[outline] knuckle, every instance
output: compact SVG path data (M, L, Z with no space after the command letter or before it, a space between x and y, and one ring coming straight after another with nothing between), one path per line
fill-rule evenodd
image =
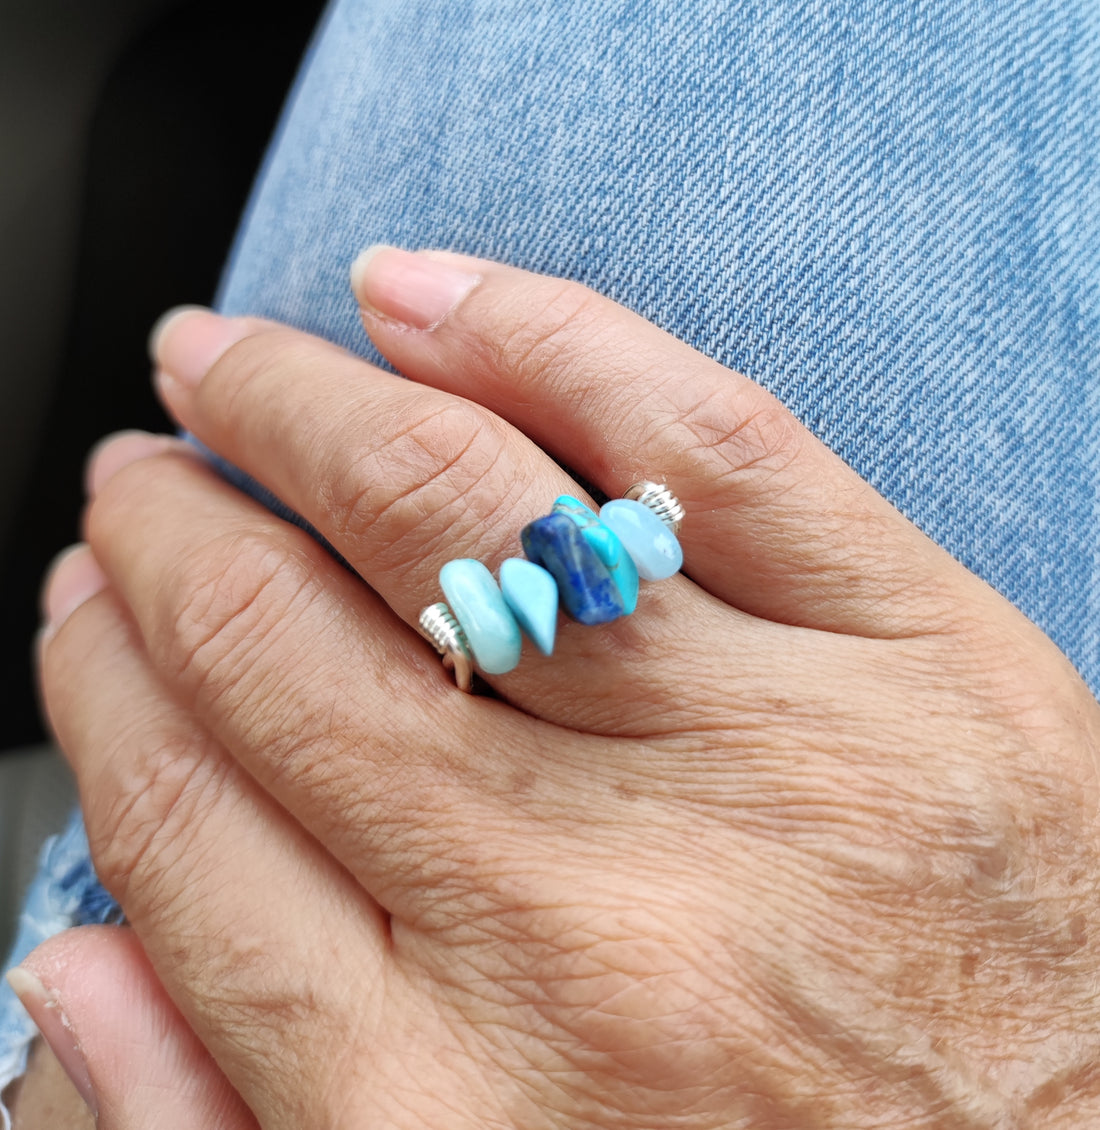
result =
M690 406L679 421L695 442L695 450L715 463L710 472L719 483L735 480L742 484L750 479L755 492L763 490L772 482L781 490L787 489L788 478L786 474L803 451L806 435L802 427L786 408L768 396L743 398L734 396L720 386L710 395L708 404Z
M237 934L224 935L218 961L220 976L209 978L199 991L204 991L204 1010L229 1030L235 1029L252 1054L271 1053L268 1041L272 1031L300 1029L318 1018L316 1014L322 1010L317 991L307 971L297 970L271 953L270 947L257 944L256 938Z
M922 678L936 696L954 704L957 718L978 718L1004 753L997 764L1025 779L1043 782L1041 792L1060 791L1079 792L1084 782L1095 788L1100 740L1100 718L1092 694L1066 658L1037 627L1022 620L1014 610L1003 622L994 622L980 606L956 613L939 635L915 641L912 646ZM1002 598L988 594L986 599L1001 604Z
M147 909L163 902L173 864L186 857L188 874L200 876L202 864L194 857L197 834L206 811L219 791L224 769L216 758L206 756L208 740L196 735L144 733L134 729L123 739L131 748L120 752L116 761L126 763L125 779L101 784L84 799L89 842L98 875L125 908L137 897Z
M176 598L166 603L163 616L151 634L150 649L155 661L173 683L187 687L193 696L217 696L220 691L239 682L259 654L285 632L297 617L297 605L310 598L310 574L291 543L279 544L253 530L221 534L178 562L168 583Z
M339 539L354 543L363 554L390 568L413 566L435 547L452 543L455 527L475 529L508 503L511 492L505 475L500 474L509 440L505 426L494 414L476 404L452 398L436 405L427 413L419 408L397 422L384 442L323 474L322 504Z
M608 325L607 300L581 284L565 280L537 280L534 294L527 293L522 296L523 308L503 307L496 316L499 320L494 333L492 324L486 336L487 363L497 370L550 383L564 390L566 373L576 371L578 361L597 346Z
M527 945L540 952L531 983L515 982L517 991L540 1001L557 1026L590 1054L615 1064L616 1073L645 1103L681 1103L685 1087L705 1091L728 1071L729 1045L733 1036L727 1009L744 992L732 960L715 963L702 960L704 954L716 952L713 924L693 923L688 929L672 922L675 910L652 903L626 912L571 906L522 925ZM547 925L555 927L555 937L547 937ZM688 1058L681 1053L686 1046L694 1051Z
M213 411L226 427L233 427L235 421L255 418L257 403L266 405L270 399L261 387L270 376L282 372L307 371L317 363L317 343L291 329L275 326L248 335L232 345L219 357L199 386L196 394L200 404Z

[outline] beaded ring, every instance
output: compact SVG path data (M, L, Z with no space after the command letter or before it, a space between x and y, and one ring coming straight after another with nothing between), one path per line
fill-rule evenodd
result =
M683 558L677 535L684 516L683 507L665 485L646 481L633 485L621 499L609 501L597 513L573 496L560 495L549 514L530 523L520 532L525 558L510 558L502 564L498 583L483 563L470 559L454 559L443 566L438 577L446 600L427 606L419 616L419 630L436 647L461 690L471 692L475 667L487 675L505 674L519 664L523 631L546 656L553 651L559 607L576 621L588 625L602 624L633 612L638 602L639 580L660 580L679 572Z

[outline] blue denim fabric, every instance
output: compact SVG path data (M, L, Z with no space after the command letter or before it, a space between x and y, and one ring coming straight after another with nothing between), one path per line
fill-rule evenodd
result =
M220 299L224 310L264 314L319 333L378 362L363 334L346 279L356 251L375 242L457 249L584 281L772 390L814 431L913 521L1040 625L1100 691L1100 109L1100 5L1093 0L691 0L335 0L300 77L242 226Z
M803 421L919 526L1040 624L1100 692L1100 562L1097 533L1100 452L1100 5L1072 0L777 0L768 3L664 0L463 0L451 3L338 1L301 81L244 223L222 295L224 307L286 319L372 357L347 286L346 269L357 249L375 242L460 249L586 282L773 390Z

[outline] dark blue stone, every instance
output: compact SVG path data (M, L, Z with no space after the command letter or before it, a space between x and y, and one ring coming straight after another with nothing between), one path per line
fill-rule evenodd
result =
M612 621L625 613L623 598L607 567L603 564L573 519L565 514L555 513L535 520L521 531L521 540L527 558L547 570L557 583L563 609L573 618L583 624L592 625Z

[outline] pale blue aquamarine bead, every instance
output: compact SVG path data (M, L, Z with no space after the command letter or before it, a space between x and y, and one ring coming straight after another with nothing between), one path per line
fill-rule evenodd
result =
M519 663L522 644L519 625L488 568L480 562L472 559L455 559L444 565L439 574L440 585L452 612L463 630L476 664L485 674L502 674L512 670Z
M683 559L682 550L676 537L652 511L642 504L629 499L616 499L604 504L599 513L600 520L616 534L637 568L639 575L646 580L659 580L672 576L682 567Z
M552 575L539 565L522 558L510 558L502 564L500 572L500 585L504 599L524 631L544 655L552 655L555 640L559 598L557 585Z
M573 496L561 495L555 501L551 512L567 515L579 526L586 541L596 553L601 562L607 567L622 597L624 606L623 614L628 615L636 610L639 593L639 576L637 568L618 537L610 528L601 522L597 513Z

